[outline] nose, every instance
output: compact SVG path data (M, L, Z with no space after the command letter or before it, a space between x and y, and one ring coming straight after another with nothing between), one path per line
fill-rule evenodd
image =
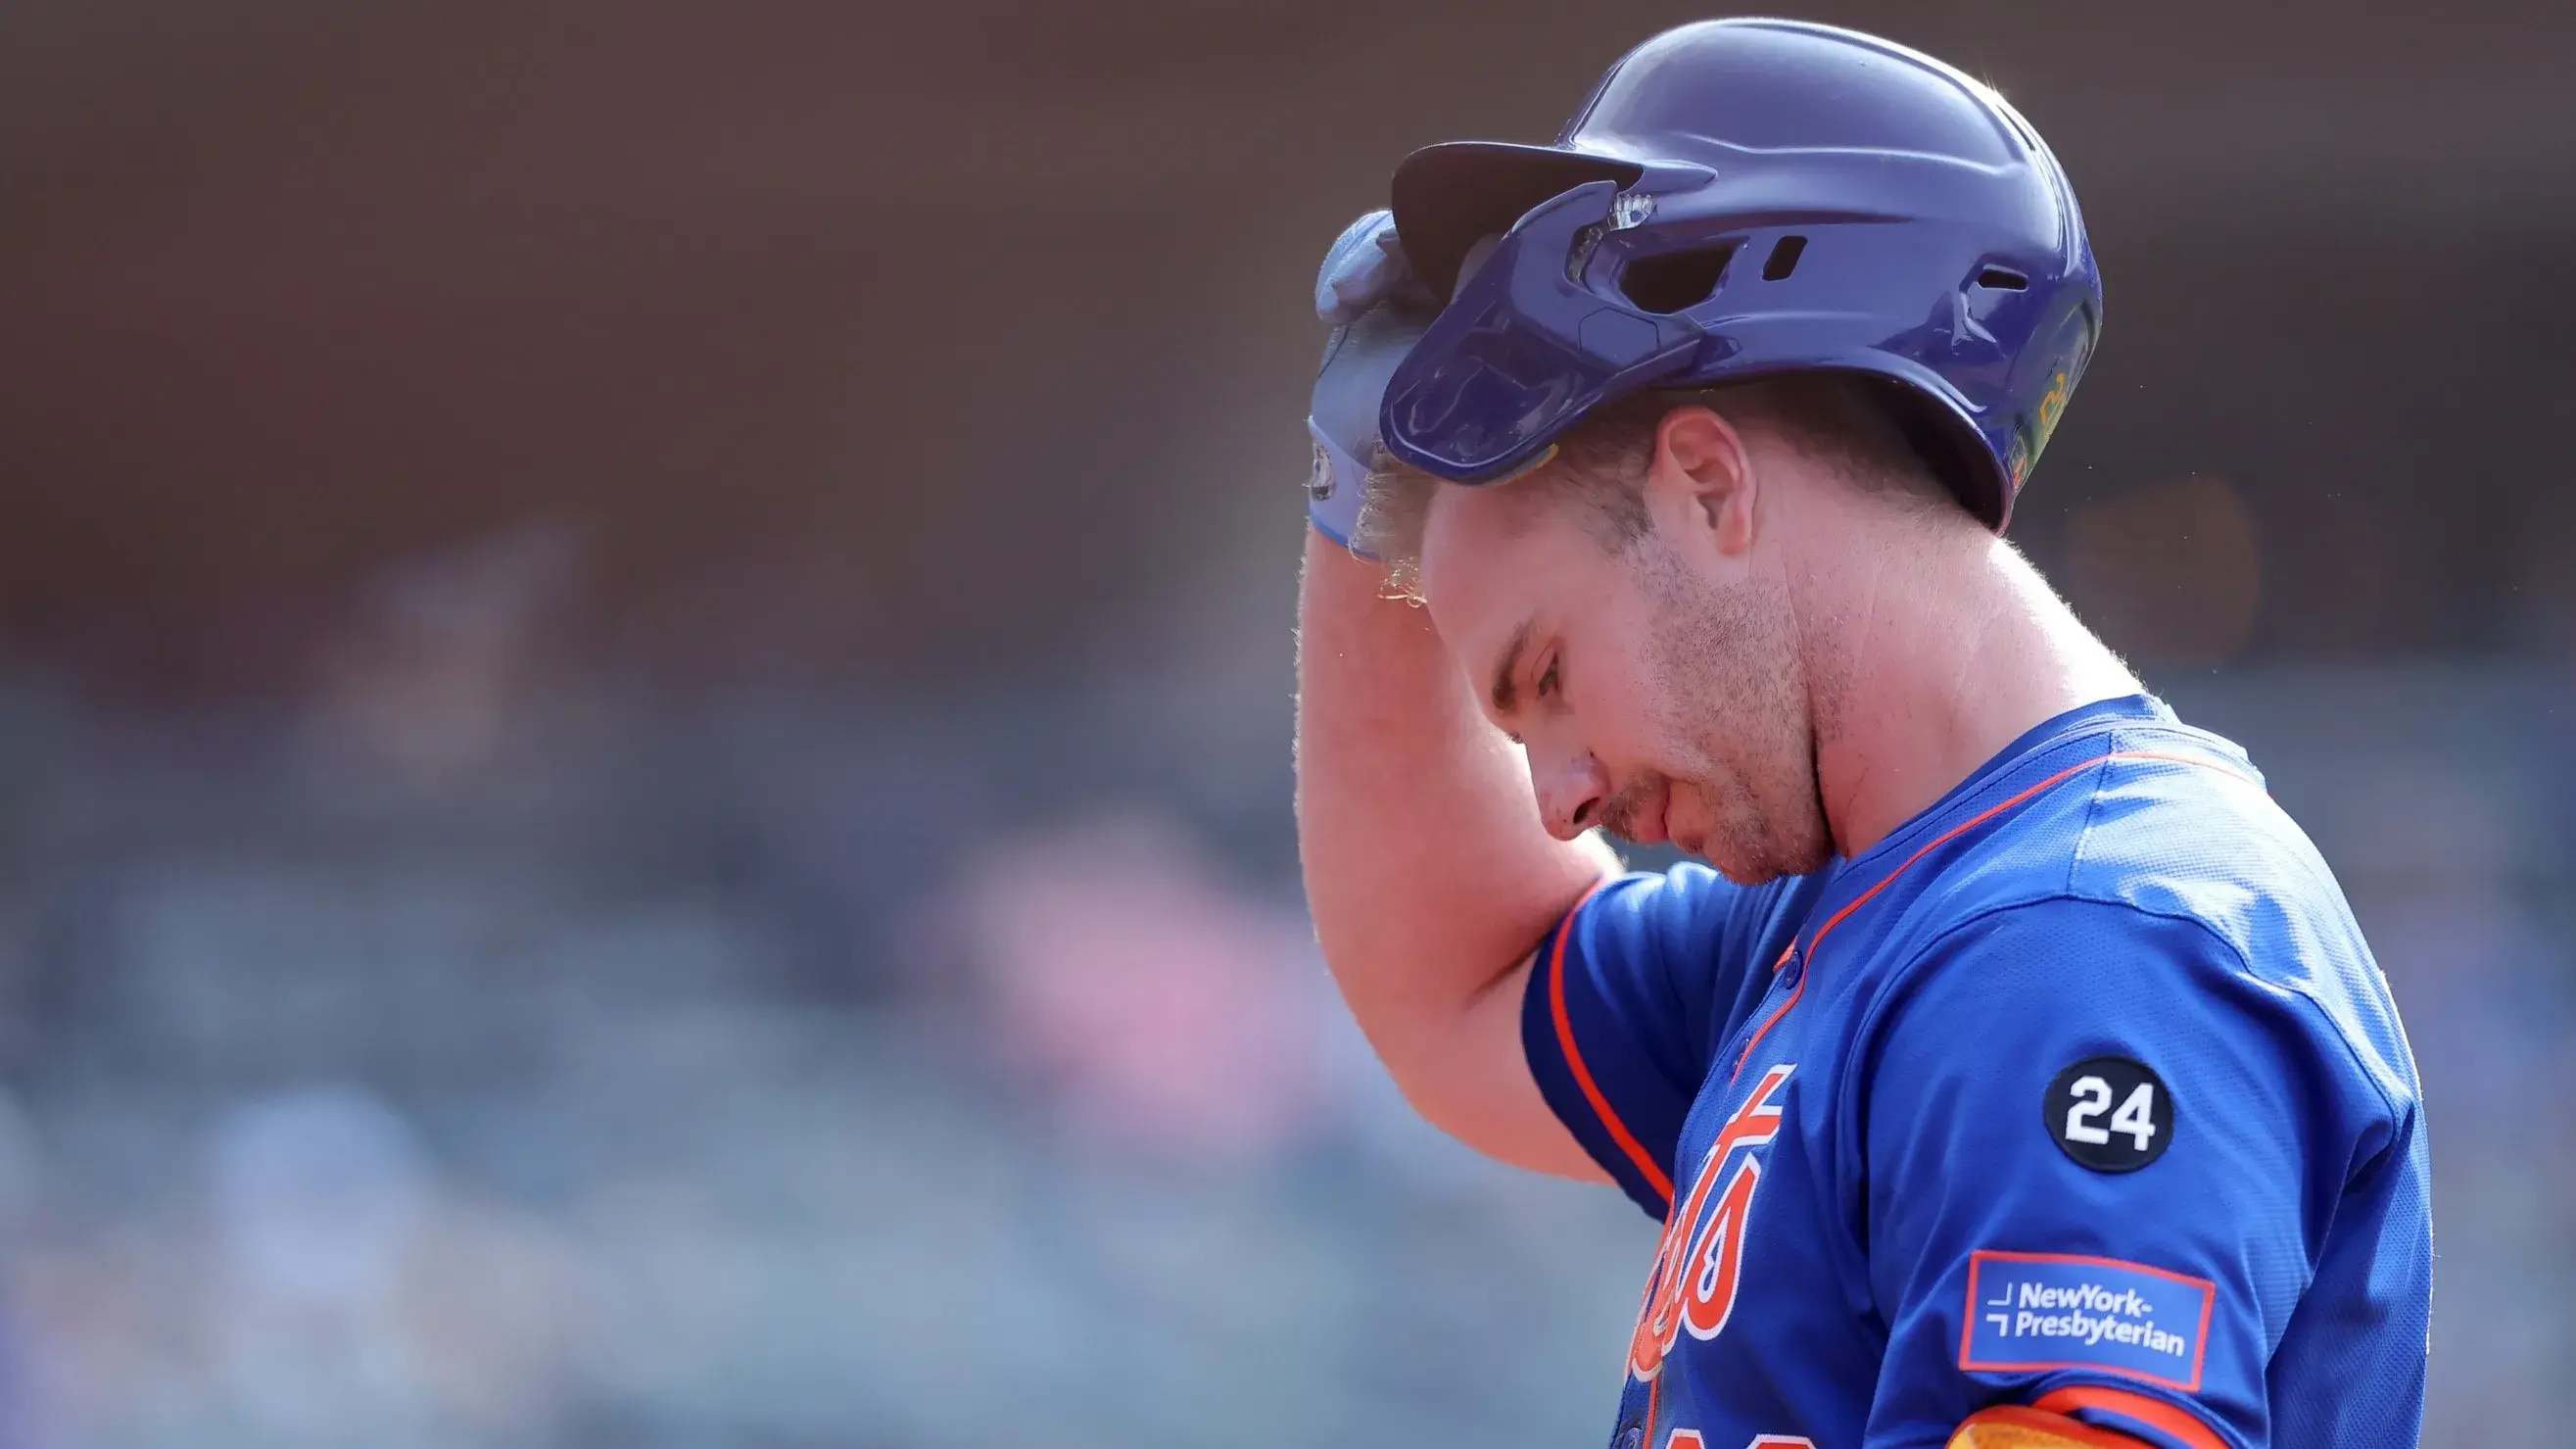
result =
M1543 757L1534 749L1529 756L1533 785L1545 827L1557 839L1571 841L1600 822L1600 814L1610 789L1606 771L1588 752Z

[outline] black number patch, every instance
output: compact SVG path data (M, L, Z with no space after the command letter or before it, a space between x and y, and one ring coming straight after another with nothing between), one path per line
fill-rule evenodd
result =
M2125 1173L2147 1166L2163 1153L2172 1141L2175 1113L2168 1091L2155 1072L2136 1060L2120 1056L2099 1056L2076 1062L2057 1074L2044 1100L2044 1121L2052 1138L2073 1161L2096 1172Z

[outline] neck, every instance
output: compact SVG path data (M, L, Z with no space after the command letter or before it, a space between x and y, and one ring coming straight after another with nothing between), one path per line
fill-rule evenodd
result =
M2024 732L2067 709L2141 690L2140 682L2075 616L2017 551L1984 531L1897 529L1860 569L1850 559L1810 580L1836 592L1803 611L1807 659L1834 663L1808 674L1820 793L1838 854L1852 858L1932 804Z

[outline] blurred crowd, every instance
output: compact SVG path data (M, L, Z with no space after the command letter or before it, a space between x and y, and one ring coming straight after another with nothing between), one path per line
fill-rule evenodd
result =
M1303 919L1289 810L1290 622L1316 253L1415 145L1468 135L1543 141L1613 55L1691 11L1645 0L767 6L115 1L0 8L0 710L0 1449L388 1446L1579 1445L1602 1442L1654 1230L1617 1194L1490 1167L1410 1115L1338 1005ZM2340 874L2403 1004L2428 1091L2438 1180L2430 1445L2558 1446L2576 1417L2576 1080L2576 487L2572 6L2053 6L1806 0L1791 9L1917 43L1998 85L2046 134L2081 188L2114 319L2013 537L2186 717L2240 739Z
M530 637L567 545L537 530L387 575L306 698L290 707L128 711L19 670L0 699L0 1445L985 1445L1590 1443L1602 1432L1652 1228L1615 1194L1491 1168L1415 1120L1396 1097L1331 993L1300 910L1287 811L1286 697L1198 673L963 697L668 695L528 667ZM2186 717L2238 736L2341 873L2405 1008L2434 1111L2439 1269L2430 1443L2546 1444L2570 1411L2576 1127L2552 1108L2576 1085L2567 961L2576 933L2576 769L2558 749L2576 694L2566 676L2466 665L2190 674L2164 685Z

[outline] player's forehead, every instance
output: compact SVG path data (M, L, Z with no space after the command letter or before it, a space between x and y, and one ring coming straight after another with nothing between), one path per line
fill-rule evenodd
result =
M1609 583L1599 575L1610 561L1591 535L1568 522L1554 499L1532 494L1511 497L1507 488L1445 488L1426 519L1421 562L1421 593L1444 643L1482 696L1527 646L1579 625L1586 610L1601 605Z
M1490 487L1439 486L1426 512L1421 544L1420 577L1423 594L1437 616L1445 606L1451 613L1483 613L1516 603L1522 606L1556 574L1579 561L1550 501L1524 483Z

